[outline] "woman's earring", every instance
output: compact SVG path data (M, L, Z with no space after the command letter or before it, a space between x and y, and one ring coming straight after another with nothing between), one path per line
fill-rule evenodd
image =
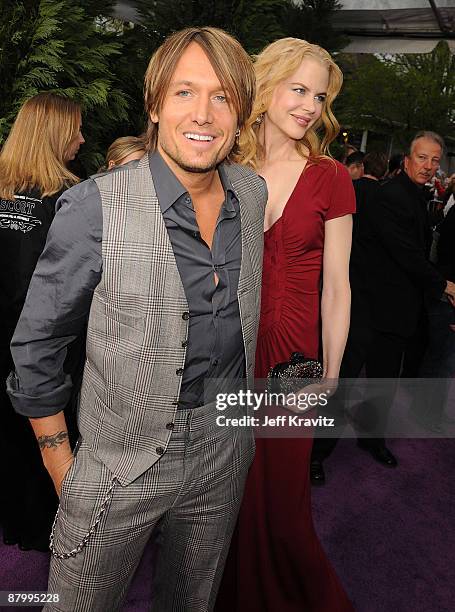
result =
M260 113L262 114L259 114L255 121L256 124L260 125L262 122L264 117L264 113Z
M240 130L239 128L238 128L235 134L236 141L237 140L238 140L240 136L241 131Z

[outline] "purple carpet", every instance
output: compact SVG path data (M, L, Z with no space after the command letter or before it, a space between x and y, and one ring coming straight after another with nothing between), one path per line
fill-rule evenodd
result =
M330 460L326 462L327 486L313 490L314 520L322 541L358 612L448 612L455 609L455 440L408 440L392 440L389 446L401 461L397 470L389 469L376 464L364 451L357 449L353 440L342 440ZM16 547L7 547L0 544L0 590L46 590L48 555L44 553L19 551ZM151 553L147 550L137 571L124 610L128 612L144 612L149 609Z

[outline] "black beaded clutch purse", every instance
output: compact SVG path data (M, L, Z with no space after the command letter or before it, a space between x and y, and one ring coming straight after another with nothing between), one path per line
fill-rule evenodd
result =
M294 352L291 356L290 361L279 363L271 368L267 376L267 393L281 393L288 394L299 390L316 379L322 379L323 369L321 363L316 360L306 358L302 353Z

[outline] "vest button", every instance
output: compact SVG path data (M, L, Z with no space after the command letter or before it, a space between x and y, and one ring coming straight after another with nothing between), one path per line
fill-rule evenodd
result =
M189 320L190 316L190 313L188 312L184 312L182 315L182 319L185 320Z
M188 340L184 340L185 341L182 341L181 345L184 349L185 348L188 346Z
M179 376L183 375L184 371L184 369L183 368L179 368L176 370L176 374Z
M173 430L174 426L174 423L171 422L166 424L166 429L171 430Z
M164 450L163 447L157 447L156 449L156 453L159 455L163 455L164 454Z

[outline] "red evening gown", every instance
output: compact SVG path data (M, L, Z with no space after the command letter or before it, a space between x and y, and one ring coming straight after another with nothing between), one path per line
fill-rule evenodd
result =
M317 537L312 520L309 469L312 438L257 438L256 455L248 477L243 500L216 606L217 612L350 612L353 608ZM325 221L355 212L355 198L351 180L344 166L324 159L318 164L307 166L300 177L286 205L282 215L265 234L261 313L256 358L256 378L265 378L270 367L289 359L292 351L299 351L312 358L319 357L320 315L320 285L323 251Z

